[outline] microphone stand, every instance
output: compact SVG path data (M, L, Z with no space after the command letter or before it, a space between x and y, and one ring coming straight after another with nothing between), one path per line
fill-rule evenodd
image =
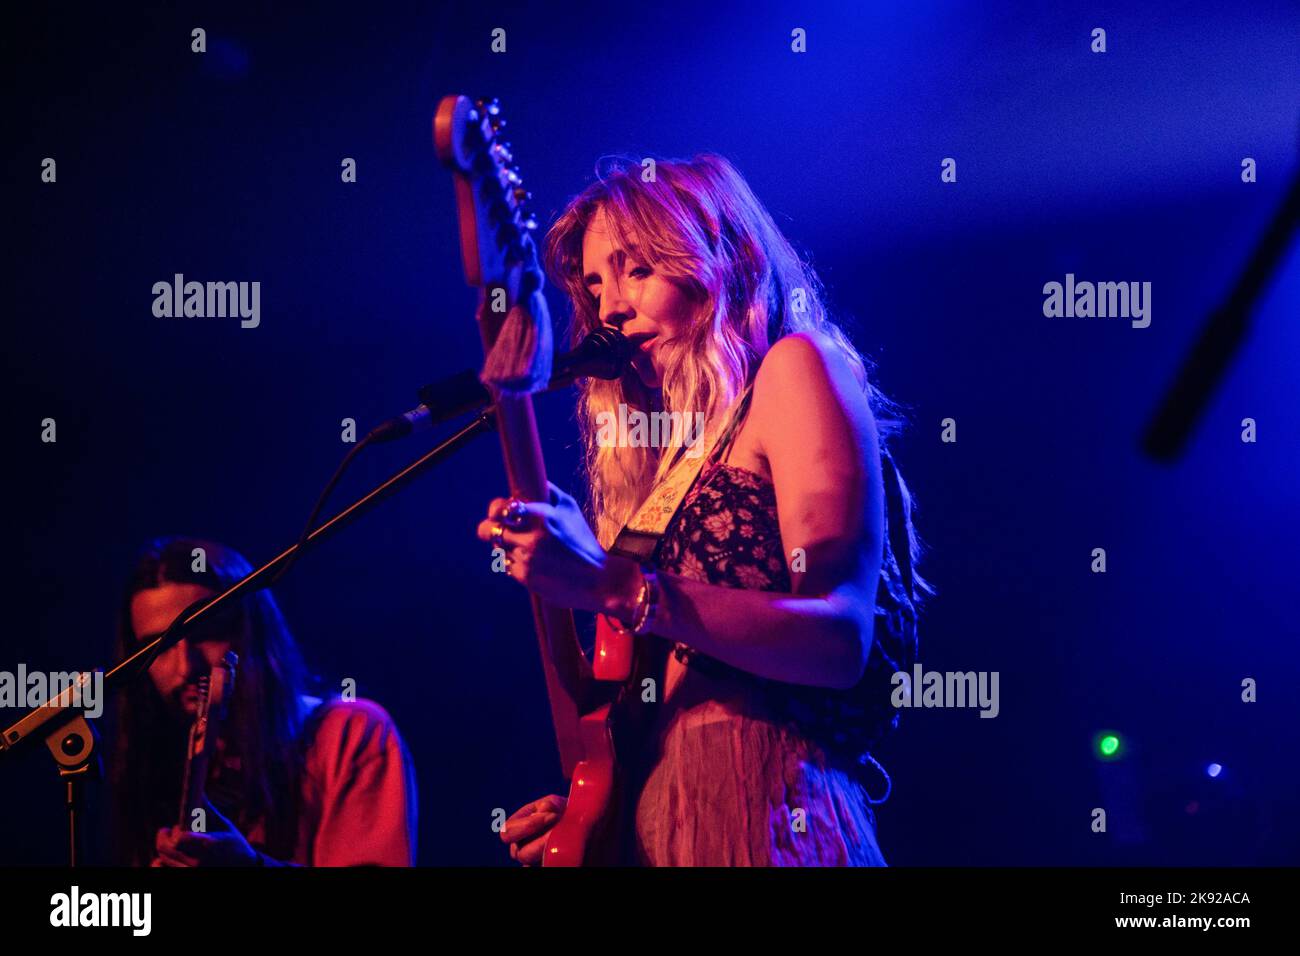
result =
M282 566L296 556L301 549L325 539L366 512L480 434L496 427L495 407L481 411L472 422L315 529L299 544L294 544L214 598L200 600L177 616L166 632L121 661L104 675L102 689L115 689L144 674L159 654L178 643L187 631L249 593L268 585ZM36 707L0 733L0 754L15 749L30 737L43 736L66 784L70 866L77 866L81 856L82 834L81 822L84 780L99 768L95 748L99 736L83 712L78 691L89 675L84 672L77 683L67 688L54 699Z

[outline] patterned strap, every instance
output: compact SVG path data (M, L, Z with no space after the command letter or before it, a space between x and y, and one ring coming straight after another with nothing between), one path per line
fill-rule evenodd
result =
M729 444L747 411L752 388L752 383L742 395L726 428L696 456L690 458L687 453L681 453L661 482L654 487L641 506L620 532L608 552L644 563L649 563L662 537L706 463L718 452Z

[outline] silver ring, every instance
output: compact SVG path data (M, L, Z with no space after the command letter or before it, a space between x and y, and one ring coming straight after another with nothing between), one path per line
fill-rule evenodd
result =
M494 527L492 532L491 539L494 549L498 548L505 550L504 540L503 542L504 527L499 521Z
M527 517L527 507L521 500L511 497L499 513L499 519L511 528L519 528Z

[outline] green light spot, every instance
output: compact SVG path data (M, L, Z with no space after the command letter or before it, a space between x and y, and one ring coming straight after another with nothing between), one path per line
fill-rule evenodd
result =
M1119 738L1113 734L1106 734L1100 740L1098 745L1100 753L1104 756L1113 756L1118 752L1120 744Z

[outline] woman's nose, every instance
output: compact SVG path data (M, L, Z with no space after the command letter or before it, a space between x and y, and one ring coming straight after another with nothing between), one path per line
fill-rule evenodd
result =
M630 308L615 286L601 297L600 320L603 325L610 326L621 331L621 327L630 319Z

